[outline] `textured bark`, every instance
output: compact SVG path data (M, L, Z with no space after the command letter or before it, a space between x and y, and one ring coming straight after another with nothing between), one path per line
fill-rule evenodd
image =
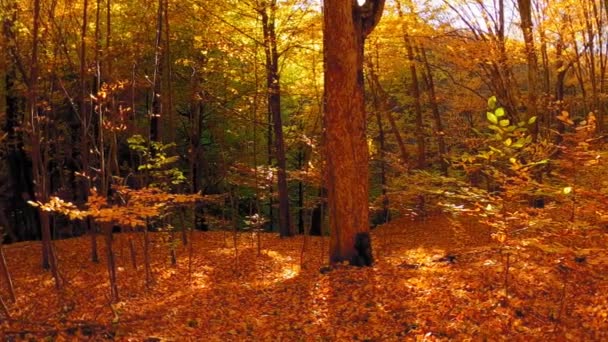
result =
M324 116L327 166L326 183L328 194L329 222L331 234L329 260L331 264L347 261L356 265L372 265L369 235L369 214L368 199L369 193L368 148L366 134L366 117L364 103L363 72L363 59L364 39L373 29L379 20L384 6L384 1L366 1L363 6L358 6L356 1L326 0L324 4L324 21L325 93L326 104Z

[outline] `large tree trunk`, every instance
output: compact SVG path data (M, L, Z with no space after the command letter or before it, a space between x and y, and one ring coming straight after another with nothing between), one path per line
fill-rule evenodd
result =
M267 92L268 109L272 119L274 134L275 155L278 171L277 184L279 200L279 230L281 238L293 235L289 210L289 202L286 171L286 161L282 122L281 105L281 97L279 65L275 27L276 0L271 0L268 5L264 2L260 10L264 39L264 48L266 60Z
M332 0L324 0L324 21L325 95L326 101L324 121L325 125L326 153L327 164L326 185L328 192L329 222L331 234L329 260L331 264L347 261L354 265L369 265L373 263L369 233L368 197L369 193L368 176L368 148L366 134L366 116L364 103L363 62L364 39L373 29L379 20L384 6L384 0L367 0L363 6L358 6L356 1Z

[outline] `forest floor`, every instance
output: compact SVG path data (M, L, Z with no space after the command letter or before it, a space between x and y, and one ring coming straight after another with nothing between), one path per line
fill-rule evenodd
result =
M325 274L319 271L327 259L328 238L316 237L280 239L274 234L260 234L261 249L258 255L257 238L251 233L240 233L236 250L231 232L194 232L191 261L188 246L173 243L177 253L177 265L171 266L169 234L152 232L152 284L147 285L142 259L143 233L116 233L114 242L118 271L119 302L110 305L103 239L99 238L100 263L90 262L90 240L86 237L55 241L61 275L65 282L63 290L56 292L51 274L40 269L40 242L25 242L5 246L5 252L17 295L16 303L9 302L5 284L0 284L0 294L7 304L11 317L10 321L0 312L0 340L31 340L212 341L306 341L362 340L375 341L426 340L608 340L608 234L594 234L593 240L581 237L555 242L556 246L570 245L581 251L581 255L571 255L523 244L507 252L491 240L488 227L467 221L453 222L444 217L434 217L423 221L397 220L372 231L376 264L372 268L339 267ZM135 241L137 268L133 268L129 251L129 239Z

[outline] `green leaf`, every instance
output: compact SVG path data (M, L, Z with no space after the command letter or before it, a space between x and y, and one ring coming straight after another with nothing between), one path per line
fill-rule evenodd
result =
M513 143L511 147L514 148L519 148L523 147L525 143L525 139L521 138L519 139L514 143Z
M503 127L509 126L510 122L508 119L502 119L504 120L500 120L499 123L500 126Z
M496 109L497 99L495 96L491 96L488 100L488 107L490 110L494 110L495 107Z
M535 123L537 119L537 117L535 116L531 117L530 117L528 121L528 124L531 125Z
M496 116L491 112L486 112L487 120L494 124L497 124L498 122L498 120Z
M508 147L512 144L512 140L513 139L509 138L507 139L502 143L506 144L504 145Z
M503 107L500 107L496 109L495 112L494 112L497 117L501 117L505 115L505 111Z
M499 133L503 133L504 132L503 129L495 125L488 125L488 128L495 131Z

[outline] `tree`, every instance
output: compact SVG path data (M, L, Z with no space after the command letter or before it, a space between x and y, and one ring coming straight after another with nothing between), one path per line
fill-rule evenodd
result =
M357 1L325 0L323 11L324 15L325 99L326 100L324 121L325 127L325 149L327 164L326 184L328 193L329 223L331 234L329 255L331 264L347 261L354 265L372 265L372 259L369 233L368 182L368 148L366 134L366 119L364 101L363 63L364 41L379 21L384 7L384 0L366 0L362 5L358 5Z
M262 23L264 42L264 46L267 83L267 95L269 115L272 119L272 124L274 133L275 151L275 156L277 161L278 173L278 180L277 180L279 200L279 230L281 238L293 235L289 209L289 201L286 170L286 161L281 112L281 95L279 65L279 54L277 48L277 39L275 29L276 0L271 0L269 4L263 1L259 11L262 19Z

